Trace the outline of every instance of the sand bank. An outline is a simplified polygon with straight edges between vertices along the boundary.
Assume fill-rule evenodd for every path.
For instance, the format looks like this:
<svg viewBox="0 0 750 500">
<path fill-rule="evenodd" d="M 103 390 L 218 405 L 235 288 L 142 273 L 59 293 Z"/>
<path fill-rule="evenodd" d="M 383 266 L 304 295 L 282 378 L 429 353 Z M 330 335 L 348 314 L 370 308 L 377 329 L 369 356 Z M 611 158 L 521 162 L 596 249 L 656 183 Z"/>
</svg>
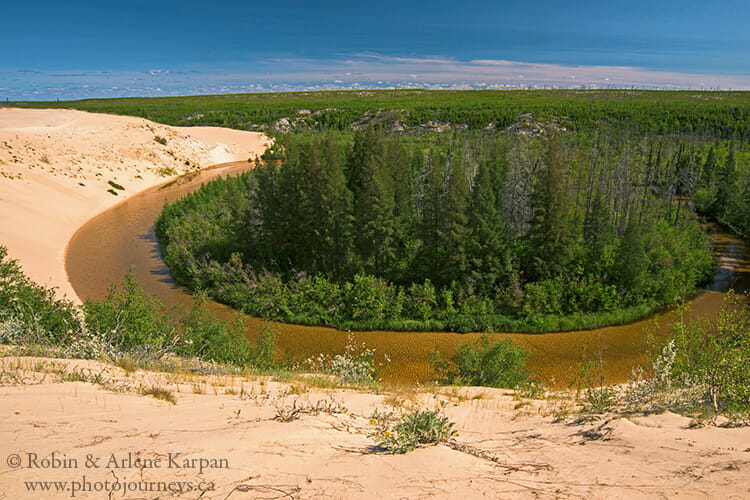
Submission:
<svg viewBox="0 0 750 500">
<path fill-rule="evenodd" d="M 25 481 L 54 481 L 79 482 L 75 498 L 107 498 L 104 483 L 190 486 L 193 491 L 139 491 L 115 494 L 110 498 L 184 498 L 199 499 L 290 498 L 697 498 L 747 498 L 750 494 L 750 428 L 691 427 L 690 419 L 671 414 L 627 418 L 611 416 L 583 424 L 554 423 L 560 400 L 522 400 L 502 390 L 481 388 L 444 388 L 437 392 L 376 393 L 317 389 L 296 381 L 291 386 L 261 378 L 162 374 L 139 371 L 127 374 L 120 368 L 90 361 L 0 358 L 2 405 L 0 412 L 0 498 L 71 498 L 71 491 L 31 494 Z M 405 411 L 416 405 L 426 409 L 441 408 L 459 430 L 453 444 L 422 448 L 406 455 L 390 455 L 373 448 L 371 413 Z M 139 394 L 140 388 L 168 390 L 176 404 Z M 276 420 L 280 408 L 305 408 L 292 422 Z M 98 379 L 96 383 L 55 381 L 65 372 Z M 51 467 L 53 458 L 68 460 L 68 466 Z M 18 467 L 6 460 L 20 460 Z"/>
<path fill-rule="evenodd" d="M 58 288 L 59 294 L 75 299 L 75 294 L 67 279 L 64 266 L 64 254 L 67 243 L 78 228 L 96 214 L 139 192 L 166 181 L 175 176 L 219 163 L 255 158 L 265 150 L 270 140 L 264 134 L 213 127 L 171 127 L 139 118 L 89 113 L 79 111 L 0 108 L 0 244 L 7 246 L 10 256 L 19 260 L 26 274 L 42 285 Z"/>
</svg>

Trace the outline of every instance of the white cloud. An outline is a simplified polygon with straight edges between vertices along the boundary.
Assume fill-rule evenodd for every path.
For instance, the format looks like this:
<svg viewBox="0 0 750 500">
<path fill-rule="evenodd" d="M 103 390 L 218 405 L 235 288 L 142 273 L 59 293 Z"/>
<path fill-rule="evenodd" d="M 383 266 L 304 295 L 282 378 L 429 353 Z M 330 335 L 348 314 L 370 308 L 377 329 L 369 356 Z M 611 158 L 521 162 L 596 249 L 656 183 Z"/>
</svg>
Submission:
<svg viewBox="0 0 750 500">
<path fill-rule="evenodd" d="M 175 71 L 168 69 L 154 69 L 146 71 L 83 71 L 71 69 L 63 72 L 0 68 L 0 91 L 11 99 L 75 99 L 89 97 L 143 96 L 170 94 L 197 94 L 257 91 L 286 91 L 320 89 L 333 90 L 353 88 L 486 88 L 600 87 L 682 89 L 750 89 L 750 75 L 714 75 L 671 72 L 619 66 L 578 66 L 483 59 L 461 61 L 436 56 L 424 57 L 392 57 L 375 54 L 362 54 L 345 59 L 317 60 L 300 58 L 270 59 L 253 66 L 256 70 L 205 68 Z"/>
</svg>

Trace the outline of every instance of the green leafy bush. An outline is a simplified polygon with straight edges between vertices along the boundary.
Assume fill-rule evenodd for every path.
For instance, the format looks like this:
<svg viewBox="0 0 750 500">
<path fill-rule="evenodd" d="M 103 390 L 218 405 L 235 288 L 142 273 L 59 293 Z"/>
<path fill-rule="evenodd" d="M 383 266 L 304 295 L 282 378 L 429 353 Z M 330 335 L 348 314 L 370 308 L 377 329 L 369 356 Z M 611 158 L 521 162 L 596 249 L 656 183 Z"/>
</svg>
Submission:
<svg viewBox="0 0 750 500">
<path fill-rule="evenodd" d="M 188 356 L 196 356 L 205 360 L 242 367 L 248 366 L 260 370 L 269 370 L 279 365 L 279 353 L 276 346 L 275 331 L 267 325 L 263 326 L 258 340 L 253 344 L 245 335 L 245 330 L 243 322 L 240 316 L 233 322 L 226 322 L 222 321 L 208 310 L 205 303 L 207 298 L 204 293 L 198 292 L 194 300 L 194 305 L 183 321 L 184 331 L 178 353 Z"/>
<path fill-rule="evenodd" d="M 700 387 L 703 392 L 703 404 L 718 412 L 750 414 L 750 315 L 745 304 L 731 293 L 726 300 L 724 306 L 714 322 L 695 320 L 688 323 L 680 322 L 674 326 L 671 333 L 674 343 L 676 354 L 671 373 L 672 383 L 678 387 Z"/>
<path fill-rule="evenodd" d="M 432 354 L 432 365 L 437 374 L 439 383 L 457 385 L 468 385 L 513 388 L 528 380 L 529 374 L 525 364 L 529 353 L 527 349 L 514 345 L 510 339 L 499 339 L 493 342 L 488 335 L 484 334 L 476 341 L 459 345 L 453 355 L 447 360 L 443 359 L 439 351 Z"/>
<path fill-rule="evenodd" d="M 85 323 L 88 330 L 108 337 L 113 345 L 123 351 L 138 349 L 162 350 L 165 346 L 175 344 L 178 324 L 174 317 L 174 311 L 169 309 L 154 295 L 147 295 L 137 282 L 131 270 L 124 278 L 120 285 L 111 287 L 105 299 L 101 301 L 88 300 L 84 303 Z"/>
<path fill-rule="evenodd" d="M 416 410 L 405 415 L 393 426 L 388 425 L 387 420 L 382 420 L 374 417 L 373 421 L 378 424 L 378 428 L 372 436 L 376 438 L 378 446 L 393 454 L 401 454 L 410 452 L 420 445 L 433 445 L 448 441 L 456 432 L 453 428 L 455 424 L 437 411 L 421 410 Z"/>
<path fill-rule="evenodd" d="M 0 343 L 21 343 L 26 342 L 39 344 L 60 343 L 81 334 L 81 321 L 74 304 L 66 299 L 58 299 L 55 294 L 55 290 L 46 288 L 31 281 L 23 272 L 17 260 L 8 258 L 7 247 L 0 245 L 0 322 L 3 326 L 0 330 Z"/>
</svg>

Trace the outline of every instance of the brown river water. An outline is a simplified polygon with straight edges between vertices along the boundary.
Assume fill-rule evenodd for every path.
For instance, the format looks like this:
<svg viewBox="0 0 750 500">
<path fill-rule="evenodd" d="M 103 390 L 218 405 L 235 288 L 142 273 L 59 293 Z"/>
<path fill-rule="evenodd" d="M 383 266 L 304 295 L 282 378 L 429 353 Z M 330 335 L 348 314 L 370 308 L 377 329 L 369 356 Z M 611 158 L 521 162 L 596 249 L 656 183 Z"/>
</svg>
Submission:
<svg viewBox="0 0 750 500">
<path fill-rule="evenodd" d="M 102 299 L 112 284 L 120 282 L 131 267 L 136 278 L 147 293 L 154 293 L 167 305 L 183 308 L 191 304 L 191 290 L 175 283 L 162 259 L 152 224 L 165 204 L 199 188 L 202 183 L 220 176 L 237 174 L 251 167 L 246 161 L 217 166 L 147 190 L 98 215 L 78 230 L 69 243 L 66 253 L 66 268 L 70 282 L 81 299 Z M 684 313 L 676 310 L 669 310 L 630 324 L 593 330 L 543 334 L 514 334 L 496 333 L 491 335 L 509 338 L 530 348 L 529 368 L 545 384 L 558 388 L 566 388 L 577 372 L 583 344 L 589 355 L 602 356 L 606 383 L 625 383 L 633 368 L 646 362 L 646 338 L 650 331 L 658 338 L 665 335 L 670 325 Z M 382 377 L 386 382 L 398 384 L 425 383 L 433 378 L 429 360 L 431 351 L 452 352 L 456 345 L 476 338 L 480 334 L 461 334 L 441 332 L 399 332 L 371 331 L 353 333 L 354 340 L 376 350 L 377 357 L 387 354 L 391 361 L 383 368 Z M 688 315 L 710 316 L 718 312 L 728 289 L 743 291 L 750 289 L 750 250 L 744 241 L 710 223 L 707 228 L 714 242 L 719 271 L 707 289 L 689 300 L 692 311 Z M 329 328 L 272 323 L 278 332 L 278 346 L 298 361 L 317 354 L 343 351 L 348 333 Z M 248 336 L 256 339 L 263 321 L 254 317 L 244 316 Z M 238 313 L 227 306 L 212 302 L 209 307 L 223 318 L 234 318 Z"/>
</svg>

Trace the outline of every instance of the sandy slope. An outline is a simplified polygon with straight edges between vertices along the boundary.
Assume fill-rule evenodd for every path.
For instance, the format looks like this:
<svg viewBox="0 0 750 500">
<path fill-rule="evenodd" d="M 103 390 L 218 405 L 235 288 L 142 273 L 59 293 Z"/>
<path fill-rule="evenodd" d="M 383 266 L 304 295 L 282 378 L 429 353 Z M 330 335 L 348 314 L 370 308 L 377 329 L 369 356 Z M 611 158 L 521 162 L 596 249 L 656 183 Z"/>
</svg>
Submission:
<svg viewBox="0 0 750 500">
<path fill-rule="evenodd" d="M 0 498 L 71 498 L 71 491 L 41 496 L 28 492 L 24 481 L 77 481 L 80 489 L 88 481 L 92 490 L 105 481 L 125 483 L 150 482 L 190 482 L 195 489 L 202 482 L 214 491 L 165 494 L 153 491 L 128 493 L 124 498 L 250 499 L 255 498 L 750 498 L 750 428 L 730 429 L 711 427 L 689 429 L 689 419 L 670 414 L 636 418 L 606 418 L 584 426 L 552 422 L 552 402 L 522 401 L 500 390 L 469 388 L 397 395 L 311 389 L 296 381 L 293 387 L 259 378 L 208 377 L 137 372 L 127 375 L 119 368 L 86 361 L 54 361 L 35 358 L 1 358 Z M 457 423 L 456 445 L 422 448 L 406 455 L 387 455 L 373 447 L 371 412 L 397 411 L 415 404 L 425 408 L 443 407 L 445 414 Z M 292 422 L 274 421 L 278 409 L 295 403 L 305 408 L 319 404 L 346 409 L 346 413 L 305 413 Z M 54 382 L 61 371 L 97 374 L 106 388 L 82 382 Z M 138 393 L 139 386 L 168 388 L 176 397 L 176 406 Z M 105 493 L 78 491 L 75 498 L 107 498 Z M 53 457 L 69 460 L 67 467 L 42 462 Z M 18 453 L 22 466 L 13 469 L 7 461 Z M 87 456 L 99 461 L 86 466 Z M 201 471 L 200 459 L 209 460 Z"/>
<path fill-rule="evenodd" d="M 67 243 L 76 230 L 94 215 L 136 193 L 167 180 L 172 176 L 219 163 L 254 158 L 265 149 L 268 139 L 264 134 L 212 127 L 174 128 L 138 118 L 89 113 L 69 110 L 40 110 L 0 108 L 0 243 L 7 246 L 11 257 L 19 259 L 26 273 L 37 282 L 59 288 L 59 292 L 71 298 L 75 297 L 64 270 L 64 253 Z M 109 180 L 125 188 L 120 190 L 108 185 Z M 166 140 L 165 144 L 156 141 L 157 137 Z M 109 194 L 108 189 L 115 191 L 117 195 Z"/>
</svg>

